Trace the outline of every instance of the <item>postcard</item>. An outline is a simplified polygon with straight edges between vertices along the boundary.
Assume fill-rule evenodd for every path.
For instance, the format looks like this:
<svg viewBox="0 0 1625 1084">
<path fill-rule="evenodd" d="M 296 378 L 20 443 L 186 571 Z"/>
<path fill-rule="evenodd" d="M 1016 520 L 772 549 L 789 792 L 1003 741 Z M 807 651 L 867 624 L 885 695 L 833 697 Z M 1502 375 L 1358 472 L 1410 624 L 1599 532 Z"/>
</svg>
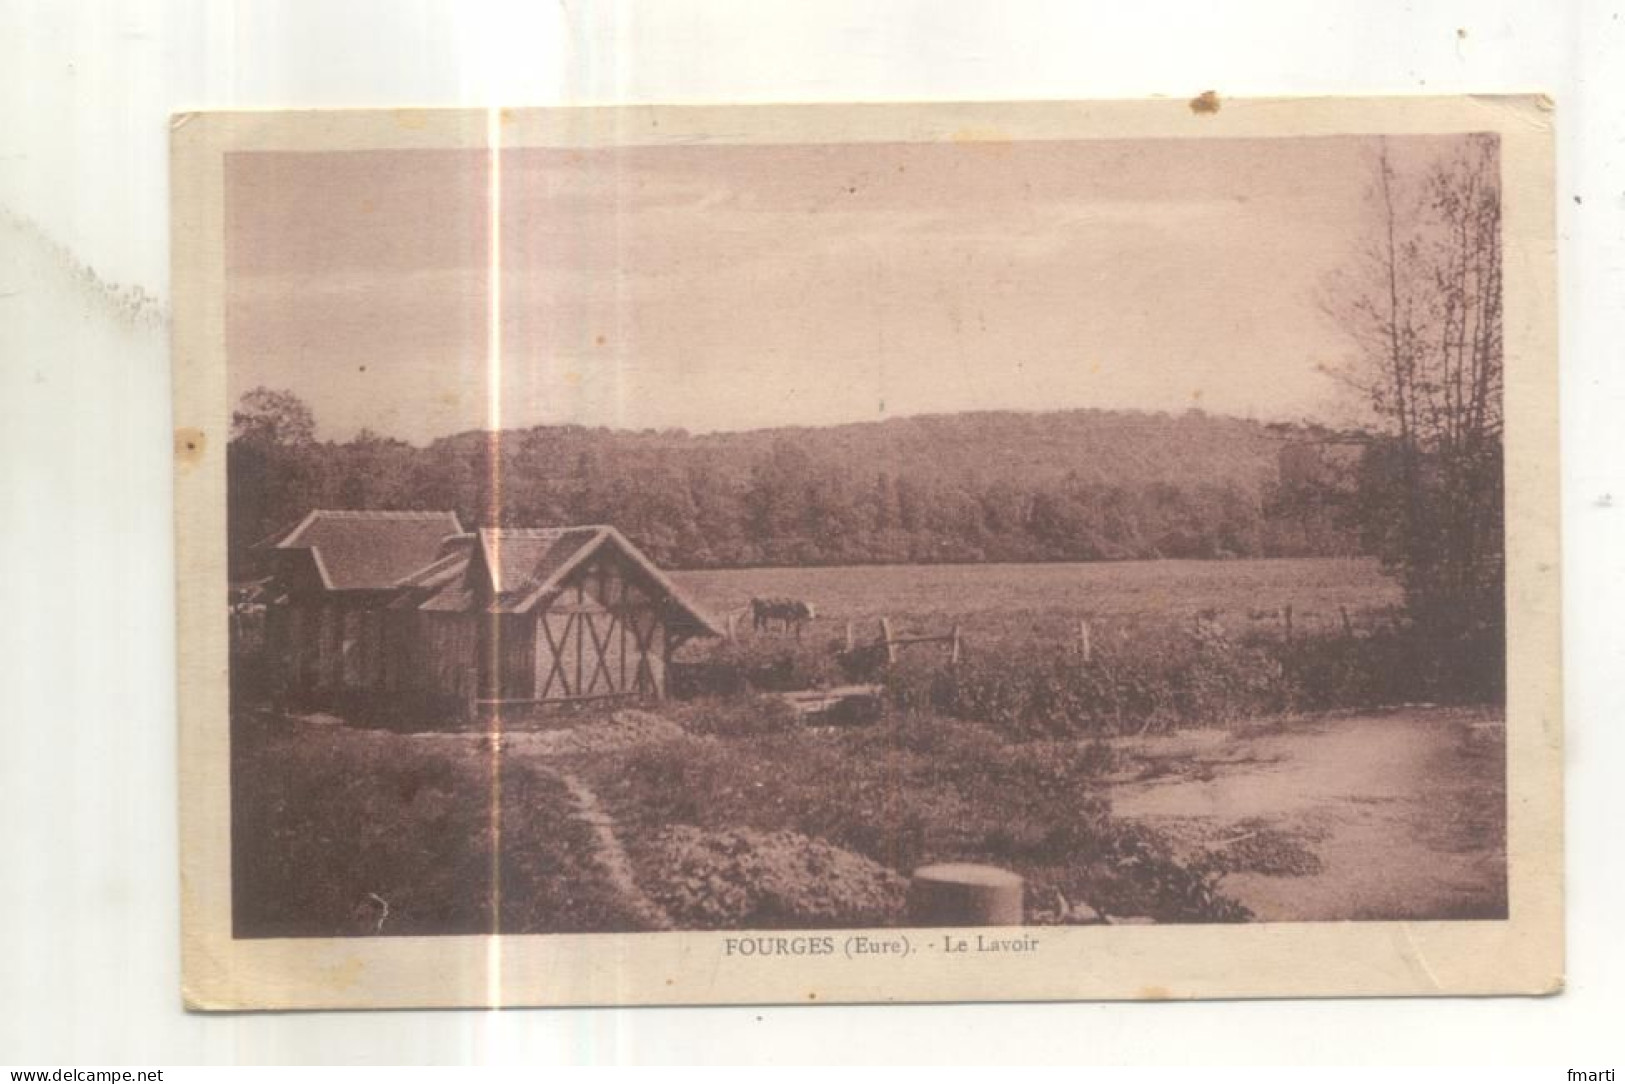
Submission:
<svg viewBox="0 0 1625 1084">
<path fill-rule="evenodd" d="M 1544 994 L 1563 985 L 1556 294 L 1551 103 L 1538 97 L 1228 100 L 195 113 L 173 118 L 174 335 L 184 997 L 197 1010 Z"/>
</svg>

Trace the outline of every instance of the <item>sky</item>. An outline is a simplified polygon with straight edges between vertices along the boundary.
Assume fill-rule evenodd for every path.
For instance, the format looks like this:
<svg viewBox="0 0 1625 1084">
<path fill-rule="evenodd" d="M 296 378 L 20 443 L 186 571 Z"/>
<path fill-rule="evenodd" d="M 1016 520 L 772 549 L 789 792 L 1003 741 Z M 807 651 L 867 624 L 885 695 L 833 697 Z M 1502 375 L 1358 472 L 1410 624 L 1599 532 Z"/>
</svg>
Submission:
<svg viewBox="0 0 1625 1084">
<path fill-rule="evenodd" d="M 344 440 L 363 427 L 418 443 L 473 427 L 560 424 L 703 431 L 828 424 L 980 409 L 1193 409 L 1271 419 L 1326 416 L 1343 393 L 1318 367 L 1342 363 L 1351 346 L 1318 302 L 1328 276 L 1352 260 L 1372 227 L 1368 194 L 1375 143 L 1365 136 L 1263 140 L 1176 140 L 507 149 L 500 156 L 500 201 L 493 214 L 485 150 L 233 153 L 227 161 L 227 347 L 233 397 L 259 385 L 292 390 L 314 408 L 320 437 Z M 1443 141 L 1418 139 L 1399 149 L 1398 162 L 1423 162 Z"/>
</svg>

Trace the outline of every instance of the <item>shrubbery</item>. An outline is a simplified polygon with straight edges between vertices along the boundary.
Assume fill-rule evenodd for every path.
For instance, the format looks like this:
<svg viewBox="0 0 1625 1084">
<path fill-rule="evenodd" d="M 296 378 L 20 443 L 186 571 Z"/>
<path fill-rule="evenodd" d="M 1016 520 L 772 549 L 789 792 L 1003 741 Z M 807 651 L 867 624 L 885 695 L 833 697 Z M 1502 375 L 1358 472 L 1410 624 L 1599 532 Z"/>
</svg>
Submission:
<svg viewBox="0 0 1625 1084">
<path fill-rule="evenodd" d="M 887 676 L 887 689 L 892 702 L 903 709 L 927 709 L 953 716 L 984 721 L 1006 736 L 1028 738 L 1110 734 L 1225 722 L 1236 718 L 1277 713 L 1294 704 L 1292 683 L 1281 661 L 1262 647 L 1236 645 L 1218 636 L 1204 638 L 1170 635 L 1097 652 L 1088 663 L 1064 649 L 1024 650 L 1009 648 L 973 652 L 958 667 L 923 667 L 903 662 Z"/>
<path fill-rule="evenodd" d="M 683 929 L 755 929 L 893 925 L 902 917 L 907 881 L 898 873 L 861 856 L 795 832 L 724 829 L 708 831 L 680 824 L 661 833 L 650 848 L 659 858 L 647 865 L 650 894 Z"/>
<path fill-rule="evenodd" d="M 506 762 L 499 792 L 493 786 L 489 746 L 475 738 L 431 745 L 376 731 L 296 723 L 273 716 L 241 715 L 232 720 L 232 875 L 234 936 L 247 938 L 449 934 L 572 932 L 640 928 L 598 866 L 590 828 L 575 816 L 572 801 L 556 777 L 520 762 Z M 501 833 L 493 831 L 492 805 L 500 799 Z"/>
<path fill-rule="evenodd" d="M 1452 638 L 1430 636 L 1413 625 L 1396 625 L 1359 637 L 1337 636 L 1308 637 L 1274 645 L 1272 651 L 1280 659 L 1293 690 L 1294 707 L 1310 710 L 1377 707 L 1408 703 L 1503 703 L 1505 690 L 1504 641 L 1499 629 L 1483 629 Z"/>
<path fill-rule="evenodd" d="M 714 696 L 734 696 L 755 692 L 779 692 L 837 685 L 845 678 L 829 646 L 810 638 L 804 641 L 778 637 L 754 637 L 737 642 L 716 644 L 697 659 L 673 663 L 669 676 L 670 691 L 677 697 Z"/>
<path fill-rule="evenodd" d="M 1236 641 L 1212 630 L 1146 635 L 1097 651 L 1088 663 L 1066 649 L 1007 645 L 972 651 L 958 666 L 945 667 L 935 660 L 902 660 L 884 676 L 889 703 L 904 711 L 922 710 L 986 723 L 1004 736 L 1023 739 L 1110 735 L 1212 725 L 1297 710 L 1361 709 L 1419 701 L 1461 702 L 1500 693 L 1500 651 L 1496 644 L 1423 645 L 1414 629 L 1395 627 L 1357 636 L 1322 634 L 1288 640 L 1259 637 Z"/>
<path fill-rule="evenodd" d="M 1219 890 L 1220 871 L 1183 862 L 1153 830 L 1114 819 L 1100 776 L 1114 765 L 1108 744 L 1073 740 L 1010 741 L 983 724 L 914 713 L 897 713 L 873 727 L 813 732 L 800 728 L 723 740 L 681 739 L 629 749 L 592 782 L 618 817 L 641 880 L 654 884 L 663 904 L 703 923 L 782 924 L 791 912 L 808 918 L 848 906 L 821 903 L 816 885 L 801 890 L 797 871 L 811 855 L 767 853 L 762 846 L 788 831 L 904 874 L 928 862 L 958 860 L 1009 865 L 1027 877 L 1034 907 L 1059 892 L 1117 915 L 1146 915 L 1163 922 L 1245 920 L 1247 912 Z M 683 861 L 674 866 L 673 840 L 682 842 Z M 718 877 L 735 886 L 725 891 L 711 883 Z"/>
</svg>

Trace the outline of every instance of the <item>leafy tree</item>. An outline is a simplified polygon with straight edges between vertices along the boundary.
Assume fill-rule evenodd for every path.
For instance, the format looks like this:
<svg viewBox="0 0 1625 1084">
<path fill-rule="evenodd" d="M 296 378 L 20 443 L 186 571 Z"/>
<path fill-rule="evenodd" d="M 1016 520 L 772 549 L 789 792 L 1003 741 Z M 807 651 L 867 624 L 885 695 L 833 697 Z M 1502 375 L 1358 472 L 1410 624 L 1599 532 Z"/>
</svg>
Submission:
<svg viewBox="0 0 1625 1084">
<path fill-rule="evenodd" d="M 1356 360 L 1342 375 L 1368 404 L 1373 420 L 1362 485 L 1362 507 L 1371 544 L 1400 575 L 1417 625 L 1443 639 L 1498 639 L 1503 620 L 1502 479 L 1502 252 L 1498 138 L 1492 135 L 1471 135 L 1451 153 L 1418 169 L 1402 170 L 1386 141 L 1376 156 L 1370 193 L 1373 227 L 1368 245 L 1330 285 L 1327 307 L 1356 346 Z"/>
<path fill-rule="evenodd" d="M 229 574 L 235 579 L 259 572 L 245 558 L 247 547 L 283 525 L 290 525 L 313 505 L 319 482 L 318 465 L 309 453 L 313 445 L 315 424 L 311 409 L 292 393 L 260 387 L 244 394 L 232 416 L 232 437 L 227 450 L 228 489 L 227 506 L 231 543 L 228 549 Z"/>
<path fill-rule="evenodd" d="M 231 439 L 251 444 L 296 446 L 312 444 L 315 434 L 315 420 L 311 409 L 292 391 L 272 389 L 260 386 L 244 394 L 232 415 Z"/>
</svg>

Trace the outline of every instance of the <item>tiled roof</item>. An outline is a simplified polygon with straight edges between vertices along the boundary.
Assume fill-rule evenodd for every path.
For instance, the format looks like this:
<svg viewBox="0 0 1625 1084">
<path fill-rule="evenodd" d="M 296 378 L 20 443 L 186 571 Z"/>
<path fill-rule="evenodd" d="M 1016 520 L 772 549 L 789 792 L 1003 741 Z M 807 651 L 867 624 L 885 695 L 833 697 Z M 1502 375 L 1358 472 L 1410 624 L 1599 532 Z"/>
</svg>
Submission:
<svg viewBox="0 0 1625 1084">
<path fill-rule="evenodd" d="M 491 571 L 492 585 L 500 604 L 519 605 L 539 590 L 550 585 L 555 576 L 588 548 L 602 539 L 605 529 L 593 526 L 551 528 L 486 528 L 479 531 L 480 544 L 487 566 Z"/>
<path fill-rule="evenodd" d="M 472 611 L 476 603 L 475 595 L 467 585 L 459 581 L 445 585 L 420 604 L 413 603 L 418 609 L 429 612 L 450 613 L 466 613 Z M 402 598 L 414 599 L 421 596 L 406 595 Z"/>
<path fill-rule="evenodd" d="M 418 588 L 433 589 L 461 578 L 469 562 L 476 534 L 451 536 L 442 543 L 443 555 L 432 563 L 397 580 L 395 586 L 407 588 Z"/>
<path fill-rule="evenodd" d="M 315 510 L 275 545 L 279 550 L 310 549 L 327 587 L 332 590 L 389 588 L 415 573 L 422 573 L 448 555 L 444 545 L 454 536 L 463 534 L 461 525 L 453 512 L 403 512 Z"/>
</svg>

